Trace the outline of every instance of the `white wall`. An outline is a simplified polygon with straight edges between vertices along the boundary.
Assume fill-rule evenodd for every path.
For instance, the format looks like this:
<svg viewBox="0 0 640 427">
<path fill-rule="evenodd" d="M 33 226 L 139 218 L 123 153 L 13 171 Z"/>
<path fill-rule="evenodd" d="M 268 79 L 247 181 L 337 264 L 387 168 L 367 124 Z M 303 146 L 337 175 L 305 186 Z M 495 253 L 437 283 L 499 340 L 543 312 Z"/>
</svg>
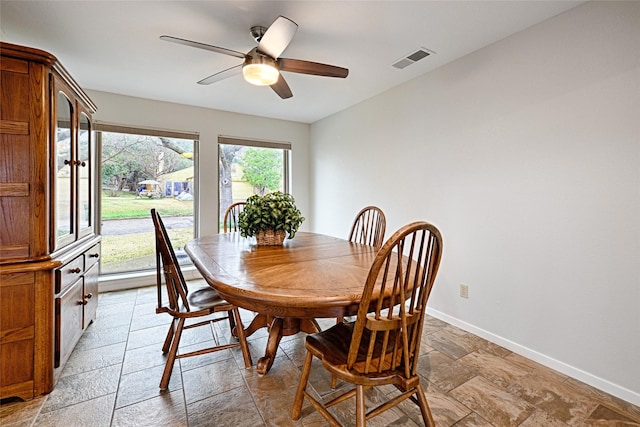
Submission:
<svg viewBox="0 0 640 427">
<path fill-rule="evenodd" d="M 199 202 L 200 235 L 218 233 L 218 148 L 217 143 L 219 135 L 287 142 L 292 143 L 291 178 L 291 194 L 295 197 L 297 206 L 304 213 L 309 212 L 310 206 L 308 170 L 309 166 L 310 126 L 306 124 L 258 117 L 197 107 L 138 98 L 97 91 L 87 90 L 88 95 L 99 108 L 93 120 L 125 125 L 182 131 L 200 132 L 199 171 L 200 197 Z M 301 230 L 308 226 L 303 223 Z"/>
<path fill-rule="evenodd" d="M 429 308 L 433 314 L 638 405 L 640 399 L 640 2 L 596 3 L 585 4 L 319 122 L 311 126 L 311 179 L 313 231 L 345 236 L 355 213 L 366 204 L 380 205 L 388 217 L 388 235 L 403 224 L 416 219 L 430 220 L 440 228 L 444 239 L 444 257 Z M 460 283 L 469 284 L 469 300 L 458 297 Z"/>
</svg>

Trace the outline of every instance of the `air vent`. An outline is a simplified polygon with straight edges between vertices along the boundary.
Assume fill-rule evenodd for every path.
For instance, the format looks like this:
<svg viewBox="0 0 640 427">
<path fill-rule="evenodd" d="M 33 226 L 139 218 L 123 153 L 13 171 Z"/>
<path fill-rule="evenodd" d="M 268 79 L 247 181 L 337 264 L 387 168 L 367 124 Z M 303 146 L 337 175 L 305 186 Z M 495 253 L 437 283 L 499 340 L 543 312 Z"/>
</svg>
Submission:
<svg viewBox="0 0 640 427">
<path fill-rule="evenodd" d="M 419 49 L 409 54 L 395 62 L 392 66 L 398 69 L 403 69 L 412 64 L 431 55 L 435 53 L 435 52 L 429 50 L 424 48 L 419 48 Z"/>
</svg>

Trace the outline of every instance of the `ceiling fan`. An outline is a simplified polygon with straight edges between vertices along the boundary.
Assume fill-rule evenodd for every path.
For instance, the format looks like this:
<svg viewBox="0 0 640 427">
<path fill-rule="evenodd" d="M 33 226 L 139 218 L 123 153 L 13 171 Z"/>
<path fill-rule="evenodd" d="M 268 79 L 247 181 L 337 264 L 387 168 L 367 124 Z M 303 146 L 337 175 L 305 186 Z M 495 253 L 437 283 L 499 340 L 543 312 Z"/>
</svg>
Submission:
<svg viewBox="0 0 640 427">
<path fill-rule="evenodd" d="M 166 35 L 162 35 L 160 39 L 166 41 L 211 51 L 243 59 L 243 63 L 216 73 L 199 81 L 198 84 L 207 85 L 227 78 L 242 72 L 245 79 L 250 83 L 261 86 L 270 86 L 283 100 L 293 96 L 291 90 L 282 75 L 281 71 L 312 75 L 343 78 L 347 77 L 349 70 L 342 67 L 302 60 L 285 58 L 280 57 L 291 41 L 297 30 L 298 26 L 295 22 L 283 16 L 279 16 L 268 29 L 259 25 L 251 27 L 250 33 L 258 45 L 245 54 L 237 51 L 202 43 Z"/>
</svg>

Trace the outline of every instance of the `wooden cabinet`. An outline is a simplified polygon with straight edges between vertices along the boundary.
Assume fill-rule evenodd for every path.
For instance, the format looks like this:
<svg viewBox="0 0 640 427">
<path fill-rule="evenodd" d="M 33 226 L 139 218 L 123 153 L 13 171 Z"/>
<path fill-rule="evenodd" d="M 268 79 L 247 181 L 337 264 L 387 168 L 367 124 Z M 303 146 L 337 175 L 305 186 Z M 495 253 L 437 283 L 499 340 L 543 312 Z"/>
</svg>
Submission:
<svg viewBox="0 0 640 427">
<path fill-rule="evenodd" d="M 95 233 L 93 221 L 95 216 L 95 145 L 92 126 L 92 115 L 97 108 L 55 57 L 44 51 L 0 42 L 0 399 L 16 396 L 25 399 L 51 391 L 66 361 L 85 328 L 95 317 L 98 295 L 98 263 L 100 255 L 100 238 Z"/>
<path fill-rule="evenodd" d="M 61 368 L 68 358 L 85 328 L 95 319 L 98 296 L 98 261 L 100 254 L 100 244 L 96 245 L 76 256 L 55 271 L 55 323 L 54 368 Z"/>
</svg>

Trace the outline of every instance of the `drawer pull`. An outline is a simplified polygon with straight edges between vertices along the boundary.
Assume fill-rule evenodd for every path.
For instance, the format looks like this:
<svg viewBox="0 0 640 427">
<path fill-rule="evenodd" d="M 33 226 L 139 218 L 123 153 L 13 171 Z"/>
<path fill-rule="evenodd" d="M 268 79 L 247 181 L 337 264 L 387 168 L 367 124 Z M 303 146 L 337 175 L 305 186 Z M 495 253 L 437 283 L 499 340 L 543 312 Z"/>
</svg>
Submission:
<svg viewBox="0 0 640 427">
<path fill-rule="evenodd" d="M 85 299 L 83 299 L 79 301 L 76 303 L 79 305 L 85 305 L 89 302 Z"/>
<path fill-rule="evenodd" d="M 89 258 L 99 258 L 100 254 L 98 253 L 91 253 L 93 254 L 89 254 Z"/>
<path fill-rule="evenodd" d="M 73 268 L 75 269 L 71 269 L 70 268 L 69 273 L 76 273 L 76 274 L 81 272 L 82 270 L 79 268 Z"/>
<path fill-rule="evenodd" d="M 85 295 L 85 299 L 91 299 L 93 295 L 91 294 L 93 293 L 89 293 Z"/>
</svg>

